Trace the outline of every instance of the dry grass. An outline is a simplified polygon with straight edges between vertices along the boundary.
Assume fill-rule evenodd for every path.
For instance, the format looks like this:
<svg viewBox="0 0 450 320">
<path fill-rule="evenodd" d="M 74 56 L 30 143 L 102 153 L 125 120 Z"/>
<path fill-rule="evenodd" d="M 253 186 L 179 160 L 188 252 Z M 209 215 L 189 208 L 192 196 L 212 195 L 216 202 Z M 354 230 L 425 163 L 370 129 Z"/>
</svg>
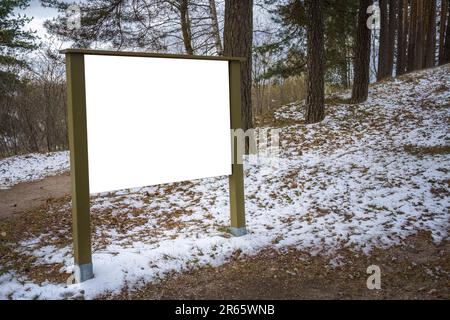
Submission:
<svg viewBox="0 0 450 320">
<path fill-rule="evenodd" d="M 43 265 L 36 264 L 37 257 L 23 253 L 17 249 L 21 241 L 32 238 L 41 236 L 42 243 L 50 242 L 57 247 L 63 248 L 71 243 L 71 216 L 69 212 L 63 213 L 58 212 L 58 209 L 65 205 L 69 200 L 67 197 L 59 199 L 49 199 L 46 204 L 37 209 L 31 210 L 20 215 L 0 220 L 0 262 L 0 275 L 8 271 L 13 271 L 17 274 L 29 277 L 38 283 L 41 283 L 47 280 L 58 282 L 65 281 L 66 275 L 59 272 L 59 269 L 64 265 L 60 264 Z M 52 232 L 57 229 L 61 232 Z"/>
<path fill-rule="evenodd" d="M 423 146 L 406 145 L 404 148 L 405 152 L 409 153 L 409 154 L 421 156 L 428 155 L 446 155 L 450 153 L 450 146 L 426 146 L 428 147 Z"/>
</svg>

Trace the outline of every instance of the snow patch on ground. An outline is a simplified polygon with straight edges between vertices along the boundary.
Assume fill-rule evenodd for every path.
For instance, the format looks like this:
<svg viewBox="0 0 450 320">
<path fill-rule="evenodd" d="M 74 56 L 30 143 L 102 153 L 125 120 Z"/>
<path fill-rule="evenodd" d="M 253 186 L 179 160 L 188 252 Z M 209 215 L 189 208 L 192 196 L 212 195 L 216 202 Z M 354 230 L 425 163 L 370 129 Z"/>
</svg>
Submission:
<svg viewBox="0 0 450 320">
<path fill-rule="evenodd" d="M 56 175 L 70 170 L 69 159 L 69 151 L 62 151 L 53 153 L 41 154 L 36 153 L 6 158 L 0 160 L 0 189 L 7 189 L 21 182 L 28 182 L 42 179 L 48 176 Z"/>
</svg>

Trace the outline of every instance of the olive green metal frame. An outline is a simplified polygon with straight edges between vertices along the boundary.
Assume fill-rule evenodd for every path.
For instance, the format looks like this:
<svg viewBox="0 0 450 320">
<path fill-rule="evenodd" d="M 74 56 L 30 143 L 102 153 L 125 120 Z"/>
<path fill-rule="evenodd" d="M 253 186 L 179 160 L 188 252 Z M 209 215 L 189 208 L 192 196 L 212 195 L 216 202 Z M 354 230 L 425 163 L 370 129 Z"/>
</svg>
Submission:
<svg viewBox="0 0 450 320">
<path fill-rule="evenodd" d="M 109 51 L 101 50 L 68 49 L 60 52 L 66 55 L 66 64 L 68 115 L 68 129 L 70 153 L 73 230 L 73 244 L 75 268 L 75 282 L 83 282 L 94 277 L 92 261 L 90 205 L 87 135 L 86 108 L 85 72 L 84 55 L 105 55 L 162 58 L 183 59 L 217 60 L 228 61 L 229 67 L 230 113 L 230 126 L 232 130 L 241 128 L 241 98 L 240 75 L 240 65 L 244 58 L 199 56 L 150 53 Z M 237 151 L 237 143 L 232 143 L 233 149 L 232 173 L 229 177 L 230 209 L 231 223 L 230 232 L 237 237 L 246 234 L 243 163 L 241 153 Z"/>
</svg>

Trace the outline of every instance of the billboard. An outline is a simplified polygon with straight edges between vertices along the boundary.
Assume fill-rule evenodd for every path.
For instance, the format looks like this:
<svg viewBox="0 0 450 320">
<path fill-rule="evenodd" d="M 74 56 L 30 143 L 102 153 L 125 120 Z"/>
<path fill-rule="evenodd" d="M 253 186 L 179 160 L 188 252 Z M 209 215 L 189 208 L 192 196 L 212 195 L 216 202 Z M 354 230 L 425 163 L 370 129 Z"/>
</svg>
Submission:
<svg viewBox="0 0 450 320">
<path fill-rule="evenodd" d="M 78 283 L 94 278 L 91 237 L 90 194 L 181 181 L 228 175 L 229 185 L 230 233 L 236 236 L 246 235 L 244 180 L 242 154 L 237 151 L 237 144 L 231 141 L 231 132 L 241 131 L 241 63 L 245 59 L 234 57 L 216 57 L 77 49 L 69 49 L 61 51 L 66 57 L 68 129 L 70 151 L 74 262 L 74 278 Z"/>
<path fill-rule="evenodd" d="M 89 178 L 89 188 L 91 193 L 102 192 L 217 176 L 231 175 L 230 105 L 229 96 L 229 74 L 228 61 L 159 58 L 147 57 L 92 55 L 87 54 L 85 60 L 86 112 Z"/>
</svg>

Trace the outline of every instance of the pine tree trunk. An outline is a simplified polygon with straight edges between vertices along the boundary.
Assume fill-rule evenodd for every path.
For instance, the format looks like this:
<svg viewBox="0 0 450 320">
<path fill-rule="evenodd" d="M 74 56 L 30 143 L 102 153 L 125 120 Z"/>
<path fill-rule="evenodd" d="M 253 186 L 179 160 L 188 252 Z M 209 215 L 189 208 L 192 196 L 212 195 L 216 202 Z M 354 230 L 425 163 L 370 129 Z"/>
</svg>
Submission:
<svg viewBox="0 0 450 320">
<path fill-rule="evenodd" d="M 401 75 L 405 72 L 406 52 L 406 48 L 407 42 L 404 40 L 407 39 L 407 28 L 405 24 L 405 15 L 407 18 L 407 11 L 405 13 L 405 2 L 407 5 L 407 0 L 399 0 L 398 7 L 398 22 L 397 45 L 397 57 L 396 72 L 396 76 Z M 407 10 L 407 6 L 406 9 Z"/>
<path fill-rule="evenodd" d="M 342 60 L 340 64 L 341 82 L 341 83 L 344 87 L 348 87 L 349 85 L 349 73 L 347 59 L 347 49 L 346 47 L 343 53 L 343 57 Z M 343 41 L 345 44 L 345 37 L 346 39 L 345 35 L 341 41 Z"/>
<path fill-rule="evenodd" d="M 404 67 L 403 69 L 405 73 L 407 69 L 408 59 L 409 54 L 408 49 L 410 34 L 409 35 L 410 29 L 410 22 L 411 24 L 410 17 L 410 12 L 411 10 L 409 5 L 410 1 L 408 0 L 404 0 L 404 9 L 403 13 L 404 19 L 404 35 L 403 39 L 404 55 Z"/>
<path fill-rule="evenodd" d="M 215 0 L 209 0 L 209 6 L 211 21 L 212 34 L 213 34 L 216 51 L 218 55 L 222 55 L 223 51 L 223 47 L 222 45 L 219 27 L 217 15 L 216 6 Z"/>
<path fill-rule="evenodd" d="M 379 81 L 387 77 L 388 72 L 389 38 L 389 30 L 388 7 L 388 0 L 379 0 L 380 9 L 381 13 L 380 20 L 380 33 L 379 48 L 378 67 L 378 71 L 377 80 Z"/>
<path fill-rule="evenodd" d="M 426 64 L 427 56 L 426 58 L 427 52 L 427 37 L 429 30 L 429 4 L 430 0 L 425 0 L 423 7 L 423 29 L 424 37 L 423 35 L 424 40 L 423 47 L 423 55 L 422 68 L 425 68 Z"/>
<path fill-rule="evenodd" d="M 417 14 L 418 4 L 417 0 L 411 0 L 411 6 L 409 30 L 409 34 L 408 55 L 408 63 L 407 68 L 408 72 L 414 71 L 415 69 L 416 44 L 417 36 Z"/>
<path fill-rule="evenodd" d="M 433 67 L 435 63 L 436 41 L 436 0 L 427 0 L 427 10 L 426 42 L 424 50 L 425 50 L 424 66 L 427 68 Z"/>
<path fill-rule="evenodd" d="M 445 41 L 445 34 L 447 22 L 446 18 L 447 16 L 447 12 L 449 4 L 449 0 L 441 0 L 440 21 L 440 26 L 439 35 L 440 33 L 439 40 L 439 64 L 441 65 L 444 63 L 445 59 L 444 53 Z"/>
<path fill-rule="evenodd" d="M 419 70 L 423 68 L 423 58 L 424 54 L 423 50 L 425 41 L 424 40 L 424 18 L 423 20 L 424 14 L 424 0 L 416 0 L 417 2 L 417 18 L 416 33 L 415 56 L 415 63 L 414 61 L 415 70 Z"/>
<path fill-rule="evenodd" d="M 189 0 L 181 0 L 180 5 L 180 13 L 181 25 L 183 40 L 184 45 L 186 53 L 190 55 L 194 55 L 194 51 L 192 46 L 192 42 L 190 22 L 188 11 L 188 4 Z"/>
<path fill-rule="evenodd" d="M 371 31 L 367 26 L 367 22 L 370 16 L 367 12 L 367 8 L 373 4 L 373 0 L 359 0 L 358 23 L 356 41 L 356 46 L 354 66 L 355 66 L 353 87 L 352 92 L 352 103 L 361 103 L 367 100 L 368 96 L 369 77 L 370 67 L 371 37 Z"/>
<path fill-rule="evenodd" d="M 388 35 L 389 33 L 388 47 L 386 76 L 391 77 L 393 73 L 394 57 L 395 47 L 395 43 L 397 27 L 397 10 L 398 0 L 389 0 L 389 28 Z"/>
<path fill-rule="evenodd" d="M 324 62 L 323 58 L 324 54 L 324 31 L 323 8 L 322 0 L 306 0 L 307 18 L 308 16 L 307 27 L 307 63 L 308 67 L 307 74 L 307 88 L 306 111 L 305 121 L 309 124 L 319 122 L 324 119 L 325 115 L 324 108 Z"/>
<path fill-rule="evenodd" d="M 253 0 L 225 0 L 225 7 L 224 42 L 224 56 L 245 57 L 246 61 L 241 63 L 241 101 L 242 119 L 243 131 L 252 128 L 252 103 L 251 99 L 252 77 L 252 52 L 253 30 Z"/>
<path fill-rule="evenodd" d="M 448 6 L 448 12 L 447 21 L 446 32 L 444 48 L 444 63 L 450 63 L 450 3 Z"/>
<path fill-rule="evenodd" d="M 348 37 L 347 26 L 343 23 L 337 25 L 337 29 L 336 29 L 338 41 L 339 51 L 339 71 L 340 75 L 341 85 L 345 87 L 349 87 L 349 81 L 350 83 L 349 75 L 348 60 L 347 62 L 348 57 L 352 55 L 348 53 L 347 39 Z M 344 1 L 336 1 L 335 7 L 334 7 L 337 12 L 346 12 L 347 8 L 347 3 Z"/>
</svg>

